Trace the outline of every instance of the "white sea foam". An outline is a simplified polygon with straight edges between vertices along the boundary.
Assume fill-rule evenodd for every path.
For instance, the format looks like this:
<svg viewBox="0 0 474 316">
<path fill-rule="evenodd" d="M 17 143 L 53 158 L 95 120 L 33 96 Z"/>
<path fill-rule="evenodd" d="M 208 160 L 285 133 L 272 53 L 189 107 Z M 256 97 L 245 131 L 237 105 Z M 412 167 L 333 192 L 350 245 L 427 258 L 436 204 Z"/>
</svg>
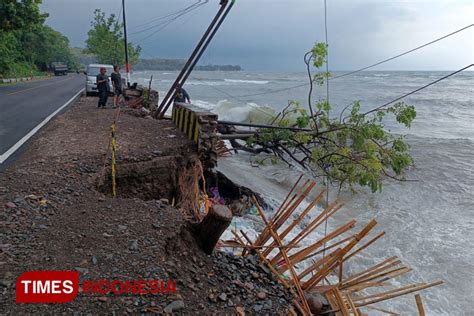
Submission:
<svg viewBox="0 0 474 316">
<path fill-rule="evenodd" d="M 267 84 L 270 82 L 266 80 L 249 80 L 231 79 L 224 79 L 225 82 L 233 83 L 237 83 L 254 84 Z"/>
</svg>

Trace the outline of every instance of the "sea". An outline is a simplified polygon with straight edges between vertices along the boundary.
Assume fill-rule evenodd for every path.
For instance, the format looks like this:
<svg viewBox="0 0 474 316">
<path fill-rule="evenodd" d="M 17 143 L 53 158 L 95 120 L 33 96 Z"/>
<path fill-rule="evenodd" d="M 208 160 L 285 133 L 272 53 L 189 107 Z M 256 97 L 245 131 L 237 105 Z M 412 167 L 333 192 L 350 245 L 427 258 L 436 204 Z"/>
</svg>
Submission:
<svg viewBox="0 0 474 316">
<path fill-rule="evenodd" d="M 356 193 L 343 189 L 329 188 L 329 202 L 337 199 L 346 205 L 329 221 L 327 231 L 356 218 L 359 228 L 373 218 L 377 220 L 376 232 L 385 231 L 386 235 L 343 266 L 345 276 L 362 270 L 393 256 L 398 256 L 403 263 L 414 270 L 392 282 L 393 286 L 402 286 L 407 284 L 443 280 L 444 284 L 421 292 L 427 315 L 474 315 L 474 72 L 462 72 L 405 98 L 404 102 L 416 106 L 417 116 L 410 129 L 399 126 L 393 119 L 387 119 L 384 124 L 394 134 L 405 135 L 414 159 L 414 166 L 407 171 L 406 178 L 417 181 L 402 182 L 386 179 L 381 193 L 373 193 L 364 188 L 356 188 Z M 263 122 L 286 106 L 290 100 L 296 100 L 306 107 L 308 102 L 308 75 L 303 72 L 254 72 L 250 71 L 228 72 L 193 72 L 184 86 L 190 95 L 194 104 L 218 114 L 221 120 Z M 363 110 L 374 108 L 449 74 L 449 72 L 431 71 L 365 71 L 329 81 L 329 100 L 332 106 L 330 114 L 336 118 L 344 107 L 359 99 Z M 234 181 L 259 192 L 274 209 L 279 205 L 301 173 L 308 174 L 297 167 L 289 167 L 284 163 L 255 166 L 250 163 L 252 157 L 244 152 L 218 160 L 218 169 Z M 148 85 L 152 76 L 152 87 L 164 95 L 178 74 L 177 72 L 143 71 L 132 74 L 135 82 Z M 418 315 L 414 295 L 408 295 L 375 305 L 405 315 Z M 259 216 L 251 212 L 243 217 L 235 217 L 230 227 L 245 230 L 254 238 L 263 227 Z M 313 101 L 326 98 L 326 86 L 316 87 L 312 95 Z M 310 236 L 304 242 L 309 244 L 324 236 L 324 226 Z M 311 219 L 322 210 L 320 206 L 308 215 Z M 223 238 L 233 239 L 228 230 Z M 375 310 L 364 310 L 370 314 L 378 315 Z M 323 189 L 322 179 L 315 179 Z M 344 73 L 334 72 L 333 77 Z"/>
</svg>

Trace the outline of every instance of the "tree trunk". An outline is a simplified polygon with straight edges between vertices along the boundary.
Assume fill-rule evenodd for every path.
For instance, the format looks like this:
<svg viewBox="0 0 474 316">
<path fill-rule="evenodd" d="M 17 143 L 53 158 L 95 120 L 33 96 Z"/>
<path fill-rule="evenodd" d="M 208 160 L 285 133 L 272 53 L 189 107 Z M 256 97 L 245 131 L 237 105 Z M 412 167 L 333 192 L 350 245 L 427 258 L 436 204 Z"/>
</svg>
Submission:
<svg viewBox="0 0 474 316">
<path fill-rule="evenodd" d="M 195 232 L 196 236 L 199 241 L 204 252 L 211 254 L 220 237 L 230 224 L 232 220 L 232 213 L 226 206 L 222 205 L 213 205 L 204 219 L 200 223 L 195 226 Z"/>
</svg>

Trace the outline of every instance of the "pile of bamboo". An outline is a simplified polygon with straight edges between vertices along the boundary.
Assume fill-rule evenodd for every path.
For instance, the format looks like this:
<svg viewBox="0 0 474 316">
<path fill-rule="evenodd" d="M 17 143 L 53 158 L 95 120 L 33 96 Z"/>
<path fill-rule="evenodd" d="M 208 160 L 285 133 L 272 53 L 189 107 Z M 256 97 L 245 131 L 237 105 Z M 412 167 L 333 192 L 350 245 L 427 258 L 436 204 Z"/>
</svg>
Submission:
<svg viewBox="0 0 474 316">
<path fill-rule="evenodd" d="M 330 204 L 316 216 L 309 216 L 325 195 L 324 189 L 298 214 L 302 202 L 309 197 L 316 187 L 316 183 L 310 180 L 303 181 L 301 175 L 271 219 L 267 219 L 256 199 L 253 200 L 265 226 L 255 240 L 251 240 L 245 231 L 232 230 L 235 240 L 231 245 L 243 248 L 242 255 L 255 254 L 266 264 L 284 286 L 295 295 L 294 304 L 302 315 L 335 313 L 337 315 L 364 315 L 360 309 L 374 310 L 391 314 L 397 314 L 372 305 L 374 304 L 441 284 L 442 281 L 414 284 L 396 288 L 389 288 L 389 281 L 410 271 L 397 257 L 392 257 L 362 271 L 346 276 L 344 272 L 344 264 L 383 236 L 386 232 L 381 232 L 369 237 L 377 223 L 374 218 L 360 230 L 353 233 L 357 220 L 351 220 L 331 231 L 327 231 L 322 238 L 302 248 L 302 241 L 319 227 L 325 226 L 328 219 L 341 209 L 343 205 L 336 201 Z M 308 295 L 318 293 L 324 295 L 331 306 L 324 311 L 318 310 L 308 304 Z M 374 294 L 366 294 L 369 288 L 382 290 Z M 417 305 L 421 315 L 422 306 L 421 299 L 417 298 Z M 300 229 L 304 218 L 310 218 L 309 223 Z"/>
</svg>

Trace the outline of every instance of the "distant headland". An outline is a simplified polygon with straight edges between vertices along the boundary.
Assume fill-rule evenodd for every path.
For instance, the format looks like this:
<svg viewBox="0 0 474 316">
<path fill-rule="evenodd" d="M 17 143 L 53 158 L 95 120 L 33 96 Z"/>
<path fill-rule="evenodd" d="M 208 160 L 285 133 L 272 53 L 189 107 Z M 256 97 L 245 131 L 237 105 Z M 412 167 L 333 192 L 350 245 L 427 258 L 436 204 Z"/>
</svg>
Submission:
<svg viewBox="0 0 474 316">
<path fill-rule="evenodd" d="M 133 65 L 133 70 L 149 70 L 170 71 L 181 70 L 187 61 L 183 59 L 175 59 L 153 58 L 149 59 L 139 59 L 135 65 Z M 206 65 L 197 65 L 194 70 L 203 71 L 240 71 L 242 70 L 241 66 L 237 65 L 213 65 L 210 64 Z"/>
</svg>

